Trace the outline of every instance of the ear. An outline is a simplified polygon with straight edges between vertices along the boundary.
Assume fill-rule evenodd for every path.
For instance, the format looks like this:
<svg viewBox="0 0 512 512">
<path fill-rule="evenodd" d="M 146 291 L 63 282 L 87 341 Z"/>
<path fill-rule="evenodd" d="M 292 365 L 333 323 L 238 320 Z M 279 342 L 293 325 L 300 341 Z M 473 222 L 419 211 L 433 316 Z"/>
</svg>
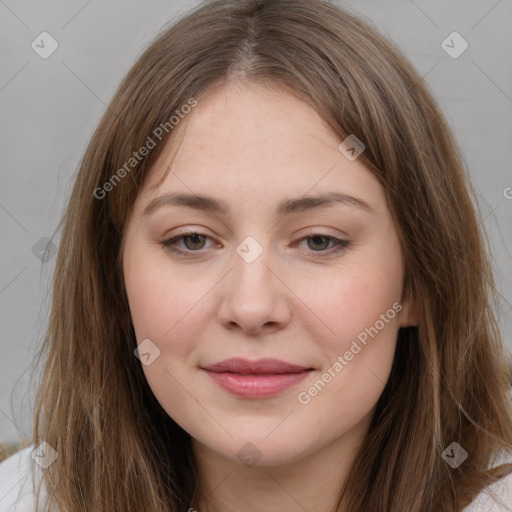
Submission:
<svg viewBox="0 0 512 512">
<path fill-rule="evenodd" d="M 417 326 L 419 322 L 419 307 L 417 299 L 417 295 L 414 293 L 409 285 L 405 285 L 404 288 L 401 301 L 402 309 L 400 312 L 399 321 L 400 327 L 406 327 Z"/>
</svg>

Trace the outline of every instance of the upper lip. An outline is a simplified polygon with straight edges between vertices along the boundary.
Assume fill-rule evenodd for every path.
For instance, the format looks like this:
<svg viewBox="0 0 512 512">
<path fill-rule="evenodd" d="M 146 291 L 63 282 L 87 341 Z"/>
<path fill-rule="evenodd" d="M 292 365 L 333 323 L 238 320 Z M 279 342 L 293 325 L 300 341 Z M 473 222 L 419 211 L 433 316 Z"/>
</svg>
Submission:
<svg viewBox="0 0 512 512">
<path fill-rule="evenodd" d="M 313 368 L 292 364 L 281 360 L 269 358 L 253 361 L 240 358 L 232 358 L 201 368 L 213 372 L 229 372 L 239 374 L 274 374 L 297 373 L 312 369 Z"/>
</svg>

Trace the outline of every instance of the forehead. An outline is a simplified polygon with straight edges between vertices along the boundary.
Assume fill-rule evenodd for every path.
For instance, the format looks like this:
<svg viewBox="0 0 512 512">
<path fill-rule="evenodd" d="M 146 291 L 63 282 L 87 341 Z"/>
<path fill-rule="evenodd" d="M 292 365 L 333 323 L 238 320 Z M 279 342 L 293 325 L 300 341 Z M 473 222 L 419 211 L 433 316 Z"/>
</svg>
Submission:
<svg viewBox="0 0 512 512">
<path fill-rule="evenodd" d="M 198 105 L 183 121 L 166 145 L 153 166 L 144 188 L 144 195 L 147 199 L 165 191 L 176 191 L 220 196 L 228 194 L 247 197 L 251 196 L 270 197 L 274 191 L 282 196 L 285 190 L 292 196 L 302 195 L 313 189 L 315 193 L 329 192 L 334 188 L 374 195 L 383 196 L 377 180 L 361 160 L 349 161 L 338 149 L 341 140 L 312 107 L 284 90 L 252 85 L 227 85 L 213 91 L 198 101 Z"/>
<path fill-rule="evenodd" d="M 312 107 L 282 89 L 252 84 L 227 84 L 222 87 L 217 87 L 198 100 L 198 104 L 175 129 L 155 167 L 161 167 L 165 160 L 169 161 L 172 152 L 182 158 L 203 160 L 208 156 L 215 156 L 215 162 L 227 164 L 243 157 L 253 160 L 289 161 L 292 152 L 297 155 L 313 148 L 336 149 L 337 137 Z"/>
</svg>

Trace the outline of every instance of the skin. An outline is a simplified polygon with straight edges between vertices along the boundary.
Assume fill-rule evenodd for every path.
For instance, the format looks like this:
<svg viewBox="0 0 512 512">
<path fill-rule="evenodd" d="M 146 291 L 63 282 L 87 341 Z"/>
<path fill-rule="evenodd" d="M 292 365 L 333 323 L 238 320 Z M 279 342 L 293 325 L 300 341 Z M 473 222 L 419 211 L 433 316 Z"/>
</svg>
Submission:
<svg viewBox="0 0 512 512">
<path fill-rule="evenodd" d="M 382 186 L 360 159 L 350 161 L 337 149 L 341 141 L 311 107 L 282 90 L 247 84 L 227 84 L 204 97 L 179 127 L 180 145 L 170 145 L 160 154 L 136 200 L 124 232 L 123 269 L 132 318 L 138 343 L 147 338 L 159 348 L 161 354 L 143 370 L 154 395 L 172 418 L 191 435 L 201 485 L 207 495 L 208 509 L 202 496 L 193 504 L 197 510 L 303 511 L 324 512 L 333 510 L 340 488 L 368 429 L 370 418 L 389 376 L 399 327 L 416 323 L 415 310 L 403 294 L 404 267 L 402 252 Z M 255 360 L 268 356 L 315 369 L 303 382 L 273 397 L 256 399 L 236 397 L 218 386 L 200 367 L 234 357 Z M 306 406 L 298 401 L 298 394 L 307 389 L 343 355 L 361 332 L 373 325 L 396 302 L 403 307 Z M 370 205 L 373 213 L 343 203 L 277 217 L 274 210 L 279 200 L 335 191 L 358 197 Z M 168 192 L 207 194 L 227 202 L 231 211 L 225 216 L 181 206 L 165 205 L 146 216 L 142 213 L 151 200 Z M 247 236 L 252 236 L 264 252 L 249 264 L 235 250 Z M 162 246 L 163 241 L 189 231 L 201 233 L 208 238 L 182 239 L 176 245 L 187 253 L 179 255 Z M 250 441 L 261 456 L 256 465 L 246 467 L 236 454 Z M 349 241 L 349 245 L 336 254 L 327 239 L 309 238 L 313 233 Z"/>
</svg>

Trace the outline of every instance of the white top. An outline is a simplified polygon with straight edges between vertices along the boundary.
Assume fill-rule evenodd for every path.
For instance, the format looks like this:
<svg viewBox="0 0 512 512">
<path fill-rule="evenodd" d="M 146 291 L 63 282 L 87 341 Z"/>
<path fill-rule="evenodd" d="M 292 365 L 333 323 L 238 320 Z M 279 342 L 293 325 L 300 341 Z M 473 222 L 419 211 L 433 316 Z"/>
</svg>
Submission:
<svg viewBox="0 0 512 512">
<path fill-rule="evenodd" d="M 33 483 L 31 476 L 32 467 L 36 464 L 32 458 L 33 445 L 16 453 L 7 459 L 0 463 L 0 512 L 34 512 L 35 498 Z M 40 506 L 44 506 L 44 500 L 46 496 L 44 488 L 40 491 Z M 36 472 L 36 474 L 41 475 L 41 473 Z"/>
<path fill-rule="evenodd" d="M 34 502 L 35 498 L 30 473 L 31 467 L 36 464 L 32 457 L 33 445 L 16 453 L 9 458 L 0 463 L 0 512 L 34 512 Z M 512 512 L 512 474 L 509 474 L 491 485 L 481 492 L 476 498 L 463 512 Z M 512 453 L 510 457 L 500 459 L 496 465 L 512 460 Z M 41 507 L 46 497 L 44 487 L 40 494 L 42 498 Z M 38 471 L 42 471 L 38 465 Z"/>
</svg>

